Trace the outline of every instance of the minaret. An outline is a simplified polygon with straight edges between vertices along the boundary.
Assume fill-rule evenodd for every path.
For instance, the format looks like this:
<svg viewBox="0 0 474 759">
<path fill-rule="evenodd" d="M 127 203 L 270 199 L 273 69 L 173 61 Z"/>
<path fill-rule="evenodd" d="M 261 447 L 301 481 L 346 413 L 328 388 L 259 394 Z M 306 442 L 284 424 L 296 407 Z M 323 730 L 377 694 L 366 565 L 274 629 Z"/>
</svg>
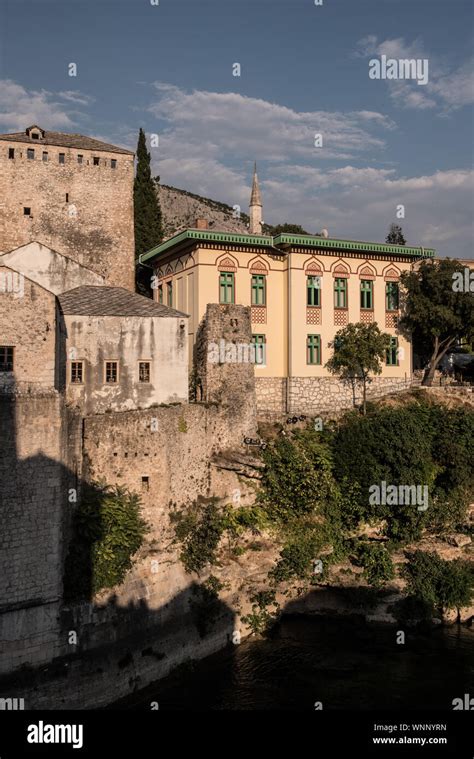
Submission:
<svg viewBox="0 0 474 759">
<path fill-rule="evenodd" d="M 255 162 L 254 169 L 252 189 L 249 210 L 250 223 L 249 228 L 250 234 L 255 234 L 260 235 L 262 232 L 262 204 Z"/>
</svg>

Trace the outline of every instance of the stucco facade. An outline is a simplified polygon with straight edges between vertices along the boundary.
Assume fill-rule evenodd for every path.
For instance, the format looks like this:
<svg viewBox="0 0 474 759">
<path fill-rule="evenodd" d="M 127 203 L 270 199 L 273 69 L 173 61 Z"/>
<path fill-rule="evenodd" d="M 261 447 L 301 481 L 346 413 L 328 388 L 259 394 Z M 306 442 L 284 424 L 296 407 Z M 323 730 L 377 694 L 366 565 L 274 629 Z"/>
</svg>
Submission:
<svg viewBox="0 0 474 759">
<path fill-rule="evenodd" d="M 349 323 L 377 323 L 381 330 L 396 338 L 396 361 L 383 367 L 378 383 L 400 385 L 410 381 L 412 370 L 411 342 L 397 330 L 398 307 L 388 303 L 388 290 L 398 286 L 400 275 L 421 258 L 434 256 L 433 250 L 382 244 L 335 240 L 310 236 L 280 235 L 275 238 L 263 236 L 239 235 L 200 230 L 187 230 L 152 250 L 142 259 L 155 266 L 155 298 L 166 303 L 171 291 L 173 306 L 189 313 L 189 350 L 191 355 L 198 327 L 209 303 L 222 303 L 221 274 L 229 274 L 232 285 L 228 292 L 235 303 L 251 307 L 252 334 L 265 343 L 265 361 L 255 366 L 259 407 L 275 411 L 275 397 L 282 399 L 276 403 L 282 411 L 293 409 L 309 411 L 320 402 L 318 392 L 310 402 L 310 387 L 329 391 L 328 380 L 332 378 L 325 366 L 332 353 L 331 343 L 337 331 Z M 262 303 L 255 304 L 255 282 L 263 288 Z M 369 307 L 362 307 L 362 288 L 370 290 Z M 316 297 L 308 294 L 309 280 L 320 290 Z M 311 364 L 308 340 L 316 346 Z M 336 292 L 337 288 L 345 290 L 343 300 Z M 319 305 L 309 305 L 312 296 Z"/>
</svg>

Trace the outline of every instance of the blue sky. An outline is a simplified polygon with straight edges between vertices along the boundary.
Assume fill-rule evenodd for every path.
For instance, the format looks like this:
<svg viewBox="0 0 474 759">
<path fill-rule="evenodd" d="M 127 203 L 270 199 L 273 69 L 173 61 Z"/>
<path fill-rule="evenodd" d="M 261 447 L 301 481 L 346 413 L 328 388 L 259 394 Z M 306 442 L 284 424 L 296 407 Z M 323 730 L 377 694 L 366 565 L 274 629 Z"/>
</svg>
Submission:
<svg viewBox="0 0 474 759">
<path fill-rule="evenodd" d="M 464 0 L 323 0 L 322 7 L 309 0 L 159 0 L 157 7 L 147 0 L 0 0 L 0 132 L 17 131 L 35 122 L 46 128 L 88 134 L 135 149 L 138 127 L 159 135 L 159 146 L 152 149 L 153 169 L 163 182 L 247 208 L 253 161 L 258 161 L 266 221 L 299 223 L 312 233 L 326 226 L 333 237 L 382 240 L 400 205 L 406 206 L 402 224 L 408 243 L 435 247 L 441 255 L 472 257 L 473 4 Z M 382 56 L 429 60 L 429 82 L 424 86 L 408 80 L 370 80 L 369 59 Z M 77 63 L 77 77 L 67 75 L 70 62 Z M 314 134 L 323 134 L 323 147 L 314 147 Z M 241 77 L 233 76 L 233 63 L 241 64 Z"/>
</svg>

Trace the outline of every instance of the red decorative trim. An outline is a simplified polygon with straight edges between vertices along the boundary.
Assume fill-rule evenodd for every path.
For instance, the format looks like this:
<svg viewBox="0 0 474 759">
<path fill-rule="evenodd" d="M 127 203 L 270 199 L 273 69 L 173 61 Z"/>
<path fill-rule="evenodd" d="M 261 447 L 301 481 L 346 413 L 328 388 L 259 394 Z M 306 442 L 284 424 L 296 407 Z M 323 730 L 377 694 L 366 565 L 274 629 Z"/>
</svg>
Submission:
<svg viewBox="0 0 474 759">
<path fill-rule="evenodd" d="M 251 306 L 251 323 L 258 323 L 267 324 L 267 311 L 266 306 Z"/>
<path fill-rule="evenodd" d="M 306 311 L 306 323 L 311 324 L 320 325 L 322 322 L 322 311 L 321 307 L 317 306 L 307 306 Z"/>
</svg>

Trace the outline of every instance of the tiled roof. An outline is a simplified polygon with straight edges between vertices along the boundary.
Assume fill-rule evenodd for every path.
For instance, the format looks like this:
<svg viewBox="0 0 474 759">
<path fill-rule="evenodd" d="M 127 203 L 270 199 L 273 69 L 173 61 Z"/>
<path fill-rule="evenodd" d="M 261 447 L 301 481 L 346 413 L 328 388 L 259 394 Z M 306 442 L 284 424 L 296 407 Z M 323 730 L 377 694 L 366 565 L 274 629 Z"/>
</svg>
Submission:
<svg viewBox="0 0 474 759">
<path fill-rule="evenodd" d="M 96 286 L 81 286 L 58 295 L 58 299 L 63 313 L 71 315 L 106 316 L 131 316 L 154 317 L 186 317 L 186 314 L 120 287 Z"/>
<path fill-rule="evenodd" d="M 120 153 L 130 155 L 134 155 L 133 151 L 100 141 L 88 136 L 77 134 L 69 134 L 53 131 L 43 130 L 44 136 L 40 139 L 31 139 L 26 132 L 0 134 L 0 140 L 4 141 L 43 145 L 51 145 L 61 147 L 72 148 Z"/>
</svg>

